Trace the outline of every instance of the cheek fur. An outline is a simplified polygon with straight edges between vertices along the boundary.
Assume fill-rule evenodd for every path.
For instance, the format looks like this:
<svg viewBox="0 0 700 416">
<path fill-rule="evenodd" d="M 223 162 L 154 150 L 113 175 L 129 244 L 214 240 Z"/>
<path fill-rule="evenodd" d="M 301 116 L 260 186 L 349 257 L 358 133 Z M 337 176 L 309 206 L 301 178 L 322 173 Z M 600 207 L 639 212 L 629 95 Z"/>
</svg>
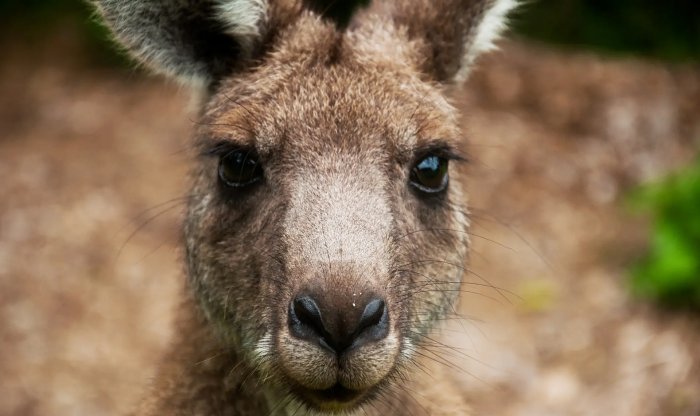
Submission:
<svg viewBox="0 0 700 416">
<path fill-rule="evenodd" d="M 402 259 L 396 270 L 404 283 L 401 290 L 408 312 L 406 331 L 410 337 L 426 335 L 447 315 L 452 311 L 460 293 L 461 282 L 468 271 L 467 256 L 469 245 L 469 222 L 466 208 L 454 208 L 461 205 L 452 201 L 463 200 L 460 184 L 454 179 L 443 201 L 426 203 L 416 198 L 400 199 L 401 203 L 397 217 L 405 219 L 397 223 L 397 249 Z"/>
<path fill-rule="evenodd" d="M 239 201 L 226 199 L 204 175 L 200 175 L 190 201 L 188 222 L 185 230 L 186 254 L 189 280 L 204 313 L 217 329 L 220 336 L 225 342 L 237 345 L 251 353 L 270 329 L 277 325 L 271 305 L 278 305 L 286 293 L 280 293 L 285 287 L 279 283 L 285 274 L 283 260 L 285 248 L 279 237 L 279 221 L 274 218 L 284 216 L 284 201 L 272 201 L 255 194 L 247 194 Z M 269 214 L 263 217 L 252 215 L 255 206 Z"/>
</svg>

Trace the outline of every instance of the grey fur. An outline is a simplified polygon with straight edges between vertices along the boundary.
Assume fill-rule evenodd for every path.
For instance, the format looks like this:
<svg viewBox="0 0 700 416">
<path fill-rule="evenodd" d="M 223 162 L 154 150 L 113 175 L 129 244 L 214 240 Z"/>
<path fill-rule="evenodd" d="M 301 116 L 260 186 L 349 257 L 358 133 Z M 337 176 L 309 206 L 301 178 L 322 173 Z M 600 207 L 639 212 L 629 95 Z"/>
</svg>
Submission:
<svg viewBox="0 0 700 416">
<path fill-rule="evenodd" d="M 423 60 L 421 69 L 441 82 L 461 82 L 465 80 L 477 56 L 493 48 L 493 44 L 505 28 L 507 14 L 518 5 L 518 0 L 375 0 L 372 7 L 379 15 L 390 15 L 397 26 L 406 28 L 409 39 L 416 41 L 422 48 L 420 55 Z"/>
<path fill-rule="evenodd" d="M 94 0 L 94 3 L 118 41 L 125 46 L 134 57 L 153 70 L 179 79 L 188 84 L 208 84 L 227 74 L 237 62 L 245 58 L 259 34 L 252 33 L 249 27 L 244 33 L 236 33 L 236 24 L 229 19 L 225 21 L 221 15 L 222 5 L 220 1 L 206 0 Z M 225 2 L 228 9 L 235 8 L 237 2 L 243 7 L 249 6 L 250 0 L 233 0 Z M 264 22 L 264 15 L 260 14 L 260 27 Z"/>
</svg>

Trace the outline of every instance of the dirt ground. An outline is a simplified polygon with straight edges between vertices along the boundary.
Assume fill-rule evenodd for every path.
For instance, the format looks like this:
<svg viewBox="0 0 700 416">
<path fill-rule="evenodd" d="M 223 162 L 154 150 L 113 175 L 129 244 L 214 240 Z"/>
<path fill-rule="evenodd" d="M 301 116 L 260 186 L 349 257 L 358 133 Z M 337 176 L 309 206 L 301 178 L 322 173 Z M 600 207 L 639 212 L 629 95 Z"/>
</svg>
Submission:
<svg viewBox="0 0 700 416">
<path fill-rule="evenodd" d="M 700 317 L 662 311 L 628 296 L 626 269 L 644 249 L 647 229 L 644 219 L 631 217 L 623 205 L 623 194 L 635 185 L 658 177 L 692 160 L 700 144 L 700 68 L 603 59 L 593 56 L 552 52 L 533 45 L 513 43 L 482 62 L 470 83 L 453 98 L 465 115 L 464 125 L 473 160 L 468 172 L 474 224 L 471 283 L 486 279 L 502 291 L 471 285 L 458 306 L 462 319 L 452 320 L 442 332 L 453 349 L 443 355 L 478 415 L 546 416 L 551 415 L 700 416 Z M 186 92 L 134 71 L 127 74 L 87 69 L 52 58 L 19 58 L 0 61 L 0 398 L 0 415 L 114 415 L 129 410 L 153 373 L 153 363 L 171 337 L 170 323 L 183 278 L 178 237 L 189 160 L 188 133 L 194 125 Z"/>
</svg>

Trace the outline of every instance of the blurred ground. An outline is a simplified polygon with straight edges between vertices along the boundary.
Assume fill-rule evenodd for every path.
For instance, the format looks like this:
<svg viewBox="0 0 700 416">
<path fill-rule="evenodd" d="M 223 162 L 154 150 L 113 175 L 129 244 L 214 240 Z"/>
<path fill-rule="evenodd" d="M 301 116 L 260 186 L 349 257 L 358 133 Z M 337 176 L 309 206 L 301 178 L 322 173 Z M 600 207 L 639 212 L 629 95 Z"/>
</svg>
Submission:
<svg viewBox="0 0 700 416">
<path fill-rule="evenodd" d="M 465 90 L 454 96 L 464 115 L 474 163 L 468 170 L 475 227 L 471 282 L 483 283 L 482 278 L 505 290 L 499 292 L 467 284 L 464 288 L 482 293 L 464 295 L 459 309 L 465 320 L 451 322 L 443 333 L 457 350 L 444 352 L 478 415 L 545 416 L 549 415 L 700 416 L 700 320 L 697 315 L 663 312 L 629 298 L 625 284 L 627 264 L 643 251 L 646 236 L 644 219 L 630 218 L 620 203 L 625 190 L 691 161 L 700 142 L 700 68 L 688 66 L 671 67 L 636 61 L 604 61 L 593 56 L 556 54 L 530 45 L 512 44 L 484 61 Z M 62 55 L 38 57 L 21 54 L 0 61 L 0 301 L 0 415 L 113 415 L 129 410 L 152 374 L 154 360 L 168 341 L 171 318 L 182 279 L 178 245 L 179 227 L 189 154 L 186 140 L 192 125 L 187 93 L 134 73 L 130 75 L 89 70 Z"/>
</svg>

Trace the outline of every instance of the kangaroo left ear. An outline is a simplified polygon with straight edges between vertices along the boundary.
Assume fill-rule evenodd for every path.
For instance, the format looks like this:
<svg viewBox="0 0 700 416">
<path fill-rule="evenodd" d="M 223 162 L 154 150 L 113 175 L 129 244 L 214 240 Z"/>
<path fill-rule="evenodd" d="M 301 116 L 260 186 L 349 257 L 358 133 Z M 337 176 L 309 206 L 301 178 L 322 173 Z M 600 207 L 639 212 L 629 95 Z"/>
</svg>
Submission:
<svg viewBox="0 0 700 416">
<path fill-rule="evenodd" d="M 507 15 L 519 4 L 518 0 L 375 0 L 372 8 L 375 13 L 384 17 L 389 16 L 397 30 L 406 34 L 410 42 L 417 48 L 416 53 L 422 60 L 417 64 L 421 70 L 429 74 L 438 82 L 459 83 L 465 80 L 477 57 L 494 48 L 494 44 L 506 27 Z"/>
<path fill-rule="evenodd" d="M 210 85 L 232 70 L 252 52 L 263 35 L 266 23 L 268 0 L 91 0 L 119 42 L 137 59 L 151 69 L 177 79 L 184 83 L 199 86 Z"/>
</svg>

